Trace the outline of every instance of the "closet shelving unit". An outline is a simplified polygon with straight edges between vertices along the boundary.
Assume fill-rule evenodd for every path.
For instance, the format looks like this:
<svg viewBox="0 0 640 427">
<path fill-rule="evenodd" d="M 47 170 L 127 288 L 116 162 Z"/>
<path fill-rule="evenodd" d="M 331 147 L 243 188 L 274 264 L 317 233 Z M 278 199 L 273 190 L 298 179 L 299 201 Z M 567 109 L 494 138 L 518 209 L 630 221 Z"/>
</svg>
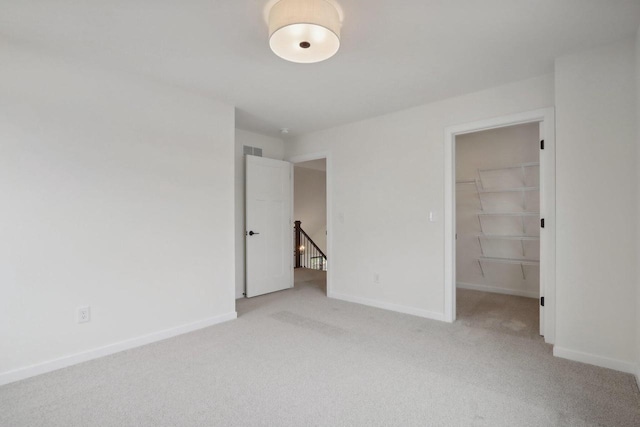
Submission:
<svg viewBox="0 0 640 427">
<path fill-rule="evenodd" d="M 539 235 L 528 234 L 526 218 L 539 218 L 540 212 L 530 210 L 527 201 L 527 193 L 539 191 L 539 186 L 529 186 L 527 171 L 537 167 L 539 176 L 539 162 L 520 164 L 501 168 L 485 169 L 478 169 L 479 179 L 455 182 L 459 185 L 473 185 L 479 201 L 480 210 L 476 212 L 481 232 L 473 235 L 478 241 L 482 256 L 478 257 L 477 261 L 483 277 L 485 276 L 485 270 L 482 263 L 494 263 L 520 265 L 523 281 L 527 278 L 525 266 L 539 266 L 539 260 L 526 258 L 525 241 L 539 241 Z M 483 240 L 519 241 L 521 244 L 522 258 L 513 257 L 511 258 L 490 256 L 486 255 Z M 486 209 L 488 203 L 484 198 L 489 194 L 504 194 L 507 193 L 521 193 L 521 210 L 506 211 Z M 485 218 L 497 219 L 502 218 L 520 218 L 521 228 L 521 233 L 515 234 L 488 233 Z M 512 179 L 519 169 L 520 177 L 519 182 L 512 182 L 513 186 L 486 185 L 485 181 L 491 182 L 490 174 L 498 175 L 510 172 Z M 536 230 L 539 230 L 536 220 Z"/>
</svg>

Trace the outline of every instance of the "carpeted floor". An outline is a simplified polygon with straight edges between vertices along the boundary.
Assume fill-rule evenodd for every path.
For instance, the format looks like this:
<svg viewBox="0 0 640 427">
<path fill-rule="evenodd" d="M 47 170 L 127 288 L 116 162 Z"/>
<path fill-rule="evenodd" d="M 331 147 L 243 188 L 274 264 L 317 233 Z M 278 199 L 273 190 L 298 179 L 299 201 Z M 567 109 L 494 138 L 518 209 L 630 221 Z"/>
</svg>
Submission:
<svg viewBox="0 0 640 427">
<path fill-rule="evenodd" d="M 540 336 L 538 299 L 511 296 L 500 294 L 457 289 L 457 319 L 469 328 L 477 328 L 499 333 L 507 334 L 537 341 L 544 340 Z"/>
<path fill-rule="evenodd" d="M 325 298 L 322 275 L 299 272 L 294 289 L 238 302 L 238 320 L 54 372 L 0 388 L 0 426 L 430 426 L 640 426 L 640 396 L 633 376 L 556 358 L 537 333 L 536 300 L 459 290 L 459 320 L 453 325 Z"/>
</svg>

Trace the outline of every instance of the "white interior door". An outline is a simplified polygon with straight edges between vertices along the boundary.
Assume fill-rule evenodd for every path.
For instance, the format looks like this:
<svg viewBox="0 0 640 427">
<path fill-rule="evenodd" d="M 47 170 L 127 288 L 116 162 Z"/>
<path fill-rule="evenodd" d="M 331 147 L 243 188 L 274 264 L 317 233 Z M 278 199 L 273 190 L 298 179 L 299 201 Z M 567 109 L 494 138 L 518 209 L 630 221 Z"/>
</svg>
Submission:
<svg viewBox="0 0 640 427">
<path fill-rule="evenodd" d="M 293 287 L 293 225 L 291 220 L 292 202 L 292 166 L 288 162 L 247 155 L 246 160 L 246 193 L 245 197 L 246 215 L 246 297 L 252 297 Z"/>
</svg>

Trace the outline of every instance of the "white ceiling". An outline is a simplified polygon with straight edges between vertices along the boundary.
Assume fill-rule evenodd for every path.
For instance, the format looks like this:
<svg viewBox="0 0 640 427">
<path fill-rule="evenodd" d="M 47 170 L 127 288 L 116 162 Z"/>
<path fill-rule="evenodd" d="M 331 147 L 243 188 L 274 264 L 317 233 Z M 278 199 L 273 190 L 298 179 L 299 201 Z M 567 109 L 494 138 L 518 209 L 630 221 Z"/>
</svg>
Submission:
<svg viewBox="0 0 640 427">
<path fill-rule="evenodd" d="M 279 137 L 279 128 L 290 127 L 292 135 L 325 128 L 493 86 L 552 72 L 554 57 L 632 36 L 640 22 L 640 0 L 338 0 L 344 12 L 341 49 L 334 58 L 319 64 L 294 64 L 281 60 L 269 50 L 264 12 L 267 0 L 0 0 L 0 37 L 124 72 L 137 74 L 222 100 L 237 107 L 237 127 Z"/>
</svg>

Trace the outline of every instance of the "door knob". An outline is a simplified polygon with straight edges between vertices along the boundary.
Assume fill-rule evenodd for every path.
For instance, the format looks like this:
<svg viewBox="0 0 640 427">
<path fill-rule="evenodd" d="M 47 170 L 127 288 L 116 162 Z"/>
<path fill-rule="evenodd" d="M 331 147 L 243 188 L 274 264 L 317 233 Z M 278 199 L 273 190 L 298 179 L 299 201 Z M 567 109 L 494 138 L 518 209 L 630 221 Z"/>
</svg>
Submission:
<svg viewBox="0 0 640 427">
<path fill-rule="evenodd" d="M 261 234 L 256 232 L 250 231 L 248 232 L 249 236 L 251 236 L 259 234 Z"/>
</svg>

